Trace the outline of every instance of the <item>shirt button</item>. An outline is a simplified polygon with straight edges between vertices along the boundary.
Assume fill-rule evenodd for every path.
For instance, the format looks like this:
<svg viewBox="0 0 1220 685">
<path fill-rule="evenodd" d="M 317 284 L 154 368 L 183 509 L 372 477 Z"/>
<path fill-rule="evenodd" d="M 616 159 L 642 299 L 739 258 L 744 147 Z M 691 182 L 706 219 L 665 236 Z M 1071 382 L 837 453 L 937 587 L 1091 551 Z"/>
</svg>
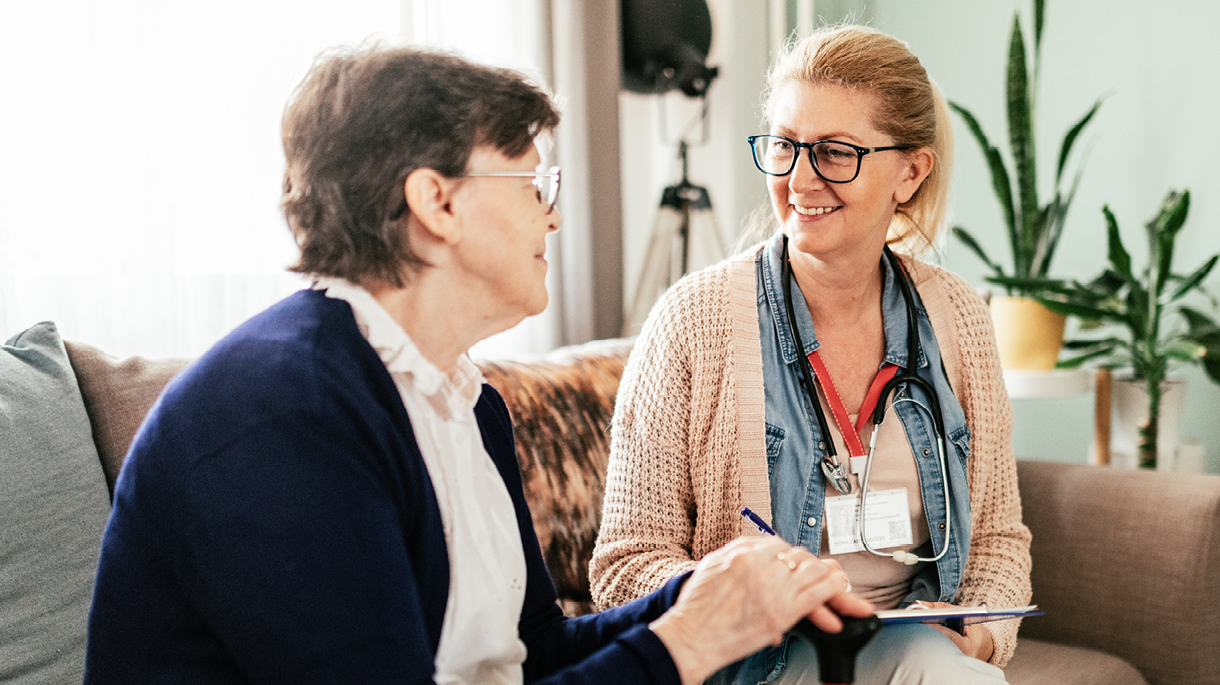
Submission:
<svg viewBox="0 0 1220 685">
<path fill-rule="evenodd" d="M 823 441 L 819 441 L 817 446 L 819 450 L 825 450 L 825 442 Z"/>
<path fill-rule="evenodd" d="M 923 457 L 927 457 L 931 454 L 930 449 L 926 448 L 925 447 L 922 451 Z"/>
<path fill-rule="evenodd" d="M 455 441 L 459 446 L 463 446 L 466 444 L 467 438 L 466 434 L 463 432 L 458 432 L 455 437 Z"/>
<path fill-rule="evenodd" d="M 939 522 L 937 528 L 938 526 L 938 530 L 943 531 L 947 528 L 945 522 Z"/>
<path fill-rule="evenodd" d="M 808 526 L 812 527 L 816 527 L 818 523 L 818 518 L 813 516 L 809 516 L 806 522 Z"/>
</svg>

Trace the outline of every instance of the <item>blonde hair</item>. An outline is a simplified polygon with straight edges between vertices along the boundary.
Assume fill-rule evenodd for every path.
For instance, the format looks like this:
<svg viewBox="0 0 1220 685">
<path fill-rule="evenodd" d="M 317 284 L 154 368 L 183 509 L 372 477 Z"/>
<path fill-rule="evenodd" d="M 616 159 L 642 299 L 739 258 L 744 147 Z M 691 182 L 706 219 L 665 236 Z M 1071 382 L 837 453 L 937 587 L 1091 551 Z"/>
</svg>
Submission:
<svg viewBox="0 0 1220 685">
<path fill-rule="evenodd" d="M 930 148 L 934 159 L 933 169 L 911 198 L 898 206 L 889 227 L 888 243 L 908 254 L 918 254 L 933 246 L 947 221 L 953 145 L 948 105 L 943 95 L 906 43 L 869 27 L 849 25 L 820 28 L 809 36 L 786 47 L 770 71 L 764 96 L 764 117 L 768 125 L 780 86 L 790 83 L 818 86 L 833 85 L 872 94 L 876 99 L 873 126 L 893 139 L 897 143 Z"/>
</svg>

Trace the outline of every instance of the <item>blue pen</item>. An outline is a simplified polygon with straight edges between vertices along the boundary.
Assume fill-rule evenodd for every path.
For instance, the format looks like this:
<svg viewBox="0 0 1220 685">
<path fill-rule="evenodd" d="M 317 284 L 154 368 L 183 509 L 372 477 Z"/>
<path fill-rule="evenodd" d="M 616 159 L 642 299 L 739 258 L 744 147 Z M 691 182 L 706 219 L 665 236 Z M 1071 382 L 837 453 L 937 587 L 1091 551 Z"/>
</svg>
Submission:
<svg viewBox="0 0 1220 685">
<path fill-rule="evenodd" d="M 749 520 L 764 534 L 772 536 L 776 535 L 775 531 L 760 517 L 747 507 L 743 507 L 740 511 L 741 515 Z"/>
</svg>

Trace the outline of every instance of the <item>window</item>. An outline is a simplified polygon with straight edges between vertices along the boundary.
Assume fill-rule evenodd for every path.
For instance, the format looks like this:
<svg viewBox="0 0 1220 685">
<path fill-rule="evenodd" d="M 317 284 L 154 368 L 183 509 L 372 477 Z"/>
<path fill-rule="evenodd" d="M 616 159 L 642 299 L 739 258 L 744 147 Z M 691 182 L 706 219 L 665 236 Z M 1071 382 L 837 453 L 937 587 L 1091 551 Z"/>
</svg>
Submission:
<svg viewBox="0 0 1220 685">
<path fill-rule="evenodd" d="M 306 283 L 286 270 L 296 251 L 278 207 L 283 163 L 278 124 L 285 101 L 321 49 L 371 39 L 402 41 L 403 35 L 433 44 L 474 46 L 471 57 L 517 66 L 537 64 L 539 34 L 520 27 L 541 26 L 536 13 L 514 11 L 535 2 L 388 0 L 275 0 L 187 3 L 168 0 L 71 0 L 55 3 L 17 3 L 0 10 L 0 57 L 7 66 L 0 74 L 6 107 L 0 108 L 0 340 L 42 320 L 55 320 L 65 338 L 91 343 L 114 355 L 193 356 L 201 353 L 240 322 Z"/>
</svg>

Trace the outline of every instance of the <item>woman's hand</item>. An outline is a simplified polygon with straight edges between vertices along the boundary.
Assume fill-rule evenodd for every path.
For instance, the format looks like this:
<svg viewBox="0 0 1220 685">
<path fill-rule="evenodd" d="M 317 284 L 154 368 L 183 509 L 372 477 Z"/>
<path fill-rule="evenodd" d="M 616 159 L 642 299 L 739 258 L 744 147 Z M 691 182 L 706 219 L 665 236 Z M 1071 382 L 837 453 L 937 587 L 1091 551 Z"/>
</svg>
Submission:
<svg viewBox="0 0 1220 685">
<path fill-rule="evenodd" d="M 943 625 L 933 624 L 931 626 L 949 637 L 959 648 L 963 654 L 974 657 L 985 662 L 990 659 L 994 651 L 994 643 L 990 632 L 980 624 L 965 624 L 962 634 Z M 919 602 L 918 604 L 935 609 L 943 609 L 954 608 L 958 605 L 942 602 Z"/>
<path fill-rule="evenodd" d="M 823 562 L 802 548 L 795 548 L 775 537 L 748 537 L 734 541 L 701 559 L 672 608 L 649 625 L 672 655 L 684 683 L 700 683 L 722 667 L 751 654 L 768 645 L 778 645 L 786 631 L 806 616 L 828 633 L 842 630 L 839 614 L 864 618 L 874 610 L 871 604 L 849 592 L 849 580 L 835 561 Z"/>
</svg>

